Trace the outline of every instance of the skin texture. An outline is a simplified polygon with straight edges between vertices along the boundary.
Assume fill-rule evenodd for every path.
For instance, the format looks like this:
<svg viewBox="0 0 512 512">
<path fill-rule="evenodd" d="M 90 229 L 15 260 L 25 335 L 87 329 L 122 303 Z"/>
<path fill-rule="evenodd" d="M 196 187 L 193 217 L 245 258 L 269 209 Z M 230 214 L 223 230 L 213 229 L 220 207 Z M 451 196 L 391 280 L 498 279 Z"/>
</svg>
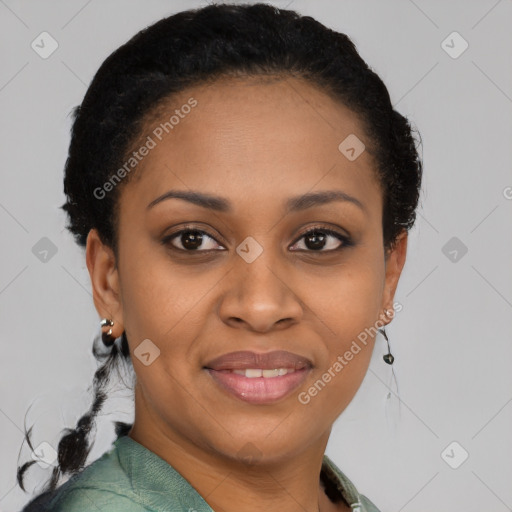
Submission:
<svg viewBox="0 0 512 512">
<path fill-rule="evenodd" d="M 368 150 L 350 162 L 337 147 L 351 133 L 370 146 L 357 115 L 315 87 L 297 78 L 263 81 L 239 77 L 191 88 L 169 101 L 169 115 L 193 96 L 199 104 L 146 156 L 136 169 L 137 179 L 125 184 L 120 197 L 119 254 L 117 265 L 112 250 L 101 243 L 95 229 L 90 231 L 85 255 L 92 282 L 94 302 L 100 316 L 114 319 L 113 335 L 117 337 L 126 329 L 137 379 L 135 394 L 135 423 L 129 435 L 168 462 L 187 479 L 216 511 L 265 512 L 350 510 L 346 505 L 330 503 L 319 482 L 320 468 L 332 425 L 353 398 L 367 371 L 374 344 L 374 338 L 306 405 L 296 398 L 326 372 L 365 328 L 389 322 L 382 310 L 392 310 L 393 297 L 406 258 L 407 235 L 405 231 L 388 256 L 383 248 L 381 191 L 375 173 L 375 163 Z M 254 405 L 221 391 L 203 367 L 212 358 L 237 350 L 264 352 L 281 349 L 307 356 L 314 366 L 301 388 L 274 404 Z M 319 190 L 343 190 L 363 203 L 365 212 L 350 202 L 333 202 L 286 214 L 283 204 L 288 198 Z M 169 190 L 196 190 L 229 199 L 233 212 L 215 212 L 179 199 L 168 199 L 147 210 L 148 203 Z M 320 223 L 350 237 L 352 247 L 329 235 L 324 249 L 309 249 L 302 234 Z M 187 225 L 207 232 L 200 250 L 211 249 L 210 253 L 185 252 L 186 233 L 163 245 L 160 240 Z M 250 235 L 264 248 L 262 254 L 250 264 L 237 254 L 236 247 Z M 147 338 L 160 350 L 160 355 L 147 367 L 132 353 Z M 250 466 L 241 459 L 249 441 L 260 452 L 259 460 Z"/>
</svg>

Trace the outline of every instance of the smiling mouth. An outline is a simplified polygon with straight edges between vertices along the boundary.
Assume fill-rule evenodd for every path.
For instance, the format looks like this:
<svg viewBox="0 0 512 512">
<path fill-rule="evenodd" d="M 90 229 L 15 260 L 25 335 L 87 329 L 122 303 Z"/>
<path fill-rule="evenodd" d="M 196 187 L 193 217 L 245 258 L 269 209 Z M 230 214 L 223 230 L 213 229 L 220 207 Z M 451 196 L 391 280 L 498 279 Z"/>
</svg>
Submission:
<svg viewBox="0 0 512 512">
<path fill-rule="evenodd" d="M 243 401 L 255 404 L 267 404 L 276 402 L 290 395 L 292 391 L 298 388 L 304 381 L 312 368 L 308 366 L 300 369 L 287 368 L 267 369 L 236 369 L 216 370 L 209 368 L 205 368 L 217 386 L 224 392 L 228 392 L 229 395 Z"/>
<path fill-rule="evenodd" d="M 233 369 L 219 370 L 217 371 L 233 373 L 244 376 L 248 378 L 257 378 L 261 377 L 266 378 L 272 378 L 285 375 L 296 371 L 296 368 L 287 368 L 265 369 L 252 369 L 249 368 L 245 369 Z"/>
</svg>

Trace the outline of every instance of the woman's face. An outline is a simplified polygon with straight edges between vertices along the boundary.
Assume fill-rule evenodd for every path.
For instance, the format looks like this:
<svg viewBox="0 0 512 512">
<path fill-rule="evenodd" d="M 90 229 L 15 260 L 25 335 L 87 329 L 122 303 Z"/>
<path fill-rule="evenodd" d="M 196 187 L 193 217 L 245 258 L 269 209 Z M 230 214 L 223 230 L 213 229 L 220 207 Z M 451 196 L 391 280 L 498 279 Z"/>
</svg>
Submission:
<svg viewBox="0 0 512 512">
<path fill-rule="evenodd" d="M 329 434 L 333 422 L 352 400 L 367 371 L 374 343 L 373 332 L 362 343 L 361 332 L 386 322 L 383 309 L 392 309 L 393 296 L 405 258 L 406 235 L 385 261 L 382 228 L 382 198 L 371 155 L 353 141 L 368 142 L 357 115 L 309 84 L 292 78 L 278 81 L 232 79 L 186 90 L 169 102 L 169 110 L 146 131 L 148 152 L 136 166 L 137 179 L 127 183 L 120 197 L 119 252 L 118 268 L 114 268 L 111 250 L 101 245 L 93 229 L 88 239 L 87 260 L 93 282 L 95 302 L 100 315 L 115 319 L 114 335 L 119 336 L 125 328 L 137 378 L 137 419 L 154 437 L 165 436 L 229 458 L 250 456 L 251 450 L 272 461 L 293 454 Z M 297 355 L 309 366 L 287 375 L 252 377 L 212 369 L 211 361 L 231 352 L 250 351 L 260 354 L 279 350 Z M 155 201 L 170 190 L 184 194 L 198 193 L 190 200 L 173 197 Z M 295 366 L 294 359 L 269 362 L 270 368 Z M 235 357 L 224 368 L 242 367 L 241 360 Z M 216 198 L 199 204 L 199 194 Z M 259 368 L 265 364 L 259 360 L 244 367 Z M 167 131 L 161 127 L 174 114 Z M 303 236 L 316 227 L 317 234 Z M 235 390 L 227 390 L 228 380 Z"/>
</svg>

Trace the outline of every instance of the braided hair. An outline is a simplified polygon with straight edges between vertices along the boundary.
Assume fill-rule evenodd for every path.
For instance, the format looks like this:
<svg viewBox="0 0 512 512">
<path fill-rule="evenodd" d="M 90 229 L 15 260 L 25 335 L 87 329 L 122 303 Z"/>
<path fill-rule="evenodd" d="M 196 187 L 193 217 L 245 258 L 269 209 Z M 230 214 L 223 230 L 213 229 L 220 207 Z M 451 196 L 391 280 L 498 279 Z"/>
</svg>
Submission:
<svg viewBox="0 0 512 512">
<path fill-rule="evenodd" d="M 119 370 L 119 358 L 122 358 L 131 365 L 128 341 L 124 332 L 120 338 L 120 347 L 117 346 L 117 339 L 115 343 L 107 342 L 106 338 L 102 337 L 103 348 L 99 346 L 99 337 L 96 338 L 93 344 L 93 353 L 96 359 L 103 364 L 96 370 L 93 379 L 93 401 L 90 408 L 77 422 L 75 428 L 66 428 L 58 444 L 58 465 L 53 468 L 51 478 L 42 492 L 47 495 L 56 488 L 61 476 L 65 474 L 73 474 L 83 469 L 93 444 L 89 444 L 88 437 L 94 425 L 95 418 L 102 408 L 107 398 L 106 388 L 109 383 L 114 368 Z M 17 482 L 24 491 L 23 478 L 24 474 L 36 461 L 32 460 L 17 468 Z M 133 424 L 114 421 L 116 437 L 127 435 Z M 35 451 L 31 440 L 32 426 L 25 433 L 25 439 L 31 450 Z"/>
<path fill-rule="evenodd" d="M 123 188 L 138 172 L 133 171 L 99 201 L 94 192 L 106 182 L 138 146 L 148 123 L 162 114 L 169 98 L 191 86 L 229 76 L 275 76 L 304 78 L 359 115 L 368 139 L 367 149 L 377 162 L 376 176 L 381 186 L 383 197 L 383 238 L 386 249 L 392 247 L 402 232 L 411 228 L 415 221 L 422 176 L 422 166 L 409 120 L 393 109 L 387 88 L 379 77 L 364 61 L 347 35 L 329 29 L 311 17 L 262 3 L 252 4 L 216 4 L 180 12 L 162 19 L 139 32 L 110 55 L 98 69 L 80 105 L 74 108 L 69 153 L 65 164 L 64 189 L 67 200 L 61 207 L 67 214 L 69 221 L 67 228 L 79 246 L 85 247 L 89 231 L 95 227 L 103 244 L 111 247 L 118 262 L 118 229 L 119 198 Z M 75 473 L 83 468 L 91 448 L 88 438 L 95 418 L 107 398 L 105 388 L 113 369 L 123 360 L 131 362 L 127 338 L 123 332 L 119 344 L 113 344 L 107 356 L 102 356 L 93 348 L 95 357 L 103 362 L 94 375 L 94 398 L 91 408 L 79 420 L 74 429 L 67 429 L 58 444 L 58 466 L 54 468 L 45 492 L 54 491 L 61 476 Z M 128 423 L 116 422 L 116 435 L 126 435 L 132 427 Z M 23 474 L 35 461 L 31 461 L 18 468 L 18 483 L 23 488 Z M 25 436 L 31 447 L 30 438 L 31 428 Z"/>
</svg>

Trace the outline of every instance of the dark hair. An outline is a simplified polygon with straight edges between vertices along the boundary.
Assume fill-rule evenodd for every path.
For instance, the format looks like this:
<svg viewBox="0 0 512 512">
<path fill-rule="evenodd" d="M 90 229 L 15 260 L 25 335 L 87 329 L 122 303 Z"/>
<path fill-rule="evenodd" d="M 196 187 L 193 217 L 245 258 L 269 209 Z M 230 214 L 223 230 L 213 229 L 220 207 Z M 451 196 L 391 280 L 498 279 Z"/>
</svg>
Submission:
<svg viewBox="0 0 512 512">
<path fill-rule="evenodd" d="M 67 212 L 70 222 L 67 228 L 81 247 L 85 247 L 89 230 L 96 228 L 103 243 L 112 248 L 118 261 L 118 201 L 122 187 L 137 173 L 131 173 L 100 201 L 93 191 L 106 183 L 137 148 L 148 122 L 158 118 L 171 97 L 191 86 L 231 76 L 301 78 L 316 86 L 356 113 L 363 124 L 368 139 L 366 147 L 377 164 L 376 175 L 383 194 L 383 228 L 384 246 L 390 249 L 404 230 L 409 230 L 414 224 L 422 177 L 422 165 L 409 121 L 393 109 L 386 86 L 359 55 L 353 43 L 346 35 L 329 29 L 311 17 L 265 4 L 222 4 L 184 11 L 163 19 L 142 30 L 111 54 L 103 63 L 95 75 L 80 106 L 74 108 L 70 147 L 65 166 L 64 191 L 68 199 L 61 208 Z M 54 490 L 61 475 L 76 473 L 83 468 L 91 447 L 87 439 L 96 415 L 106 399 L 104 387 L 119 357 L 130 360 L 127 338 L 123 332 L 119 346 L 114 344 L 105 362 L 94 374 L 94 403 L 73 429 L 67 429 L 58 446 L 58 461 L 46 490 Z M 127 435 L 132 425 L 116 422 L 116 435 Z M 18 481 L 21 487 L 24 473 L 34 460 L 18 468 Z M 100 360 L 99 352 L 93 347 L 93 353 Z M 30 444 L 30 428 L 25 437 Z"/>
</svg>

